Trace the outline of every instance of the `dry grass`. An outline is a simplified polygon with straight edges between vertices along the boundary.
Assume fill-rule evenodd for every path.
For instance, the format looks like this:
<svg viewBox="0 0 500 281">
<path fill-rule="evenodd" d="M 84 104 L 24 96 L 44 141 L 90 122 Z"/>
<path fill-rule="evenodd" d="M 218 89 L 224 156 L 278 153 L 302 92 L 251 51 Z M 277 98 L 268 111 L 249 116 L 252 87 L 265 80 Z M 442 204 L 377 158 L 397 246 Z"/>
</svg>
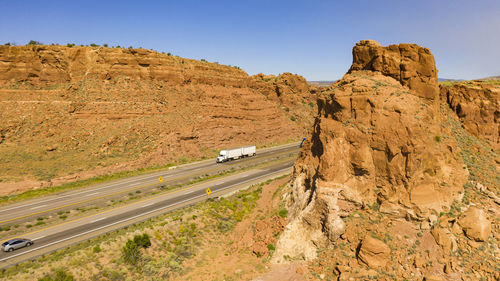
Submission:
<svg viewBox="0 0 500 281">
<path fill-rule="evenodd" d="M 203 276 L 195 278 L 197 272 L 207 271 L 216 273 L 221 277 L 232 275 L 230 280 L 246 274 L 255 274 L 264 270 L 266 261 L 257 258 L 241 260 L 234 267 L 245 267 L 245 272 L 239 271 L 235 273 L 227 270 L 227 265 L 218 264 L 215 258 L 225 254 L 240 237 L 228 239 L 236 226 L 248 221 L 250 214 L 260 214 L 263 203 L 258 203 L 264 188 L 266 192 L 266 198 L 270 198 L 279 185 L 289 179 L 282 177 L 278 180 L 270 181 L 251 187 L 228 198 L 213 199 L 119 230 L 42 257 L 34 261 L 26 262 L 2 271 L 0 280 L 36 280 L 44 276 L 52 275 L 61 270 L 71 275 L 77 280 L 146 280 L 176 280 L 181 279 L 186 280 L 181 276 L 190 276 L 190 280 L 203 280 Z M 141 260 L 136 265 L 129 265 L 124 262 L 121 249 L 129 238 L 145 233 L 151 237 L 152 246 L 147 249 L 141 249 Z M 197 266 L 186 266 L 185 261 L 194 260 Z M 247 257 L 252 258 L 252 254 L 247 252 Z M 240 254 L 236 252 L 233 260 Z"/>
</svg>

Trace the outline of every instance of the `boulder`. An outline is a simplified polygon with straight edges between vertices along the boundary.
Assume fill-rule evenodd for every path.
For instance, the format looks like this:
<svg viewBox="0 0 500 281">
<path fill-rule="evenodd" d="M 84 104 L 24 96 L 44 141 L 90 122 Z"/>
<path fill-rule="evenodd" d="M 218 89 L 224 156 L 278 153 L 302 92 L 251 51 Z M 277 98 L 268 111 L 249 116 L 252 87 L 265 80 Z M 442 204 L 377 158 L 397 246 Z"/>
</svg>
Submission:
<svg viewBox="0 0 500 281">
<path fill-rule="evenodd" d="M 377 268 L 384 267 L 390 258 L 390 248 L 382 241 L 378 239 L 374 238 L 370 236 L 367 236 L 362 240 L 360 249 L 358 255 L 358 259 L 362 262 L 368 266 L 372 268 Z"/>
<path fill-rule="evenodd" d="M 486 241 L 491 233 L 491 222 L 488 220 L 484 211 L 475 207 L 471 207 L 463 213 L 458 222 L 462 228 L 466 235 L 469 238 L 479 242 Z"/>
<path fill-rule="evenodd" d="M 449 230 L 444 228 L 440 228 L 437 224 L 432 228 L 431 233 L 435 240 L 437 244 L 441 246 L 446 253 L 447 253 L 451 250 L 455 250 L 453 249 L 456 248 L 456 243 L 454 239 L 451 237 L 453 237 Z"/>
</svg>

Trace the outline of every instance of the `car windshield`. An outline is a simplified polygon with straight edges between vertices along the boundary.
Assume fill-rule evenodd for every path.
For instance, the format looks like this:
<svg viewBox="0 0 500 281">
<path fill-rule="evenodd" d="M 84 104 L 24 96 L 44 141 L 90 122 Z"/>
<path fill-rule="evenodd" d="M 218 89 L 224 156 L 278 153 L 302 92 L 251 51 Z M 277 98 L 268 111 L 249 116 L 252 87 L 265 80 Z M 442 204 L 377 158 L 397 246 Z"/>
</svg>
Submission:
<svg viewBox="0 0 500 281">
<path fill-rule="evenodd" d="M 6 242 L 2 243 L 2 246 L 5 246 L 9 244 L 9 242 Z"/>
</svg>

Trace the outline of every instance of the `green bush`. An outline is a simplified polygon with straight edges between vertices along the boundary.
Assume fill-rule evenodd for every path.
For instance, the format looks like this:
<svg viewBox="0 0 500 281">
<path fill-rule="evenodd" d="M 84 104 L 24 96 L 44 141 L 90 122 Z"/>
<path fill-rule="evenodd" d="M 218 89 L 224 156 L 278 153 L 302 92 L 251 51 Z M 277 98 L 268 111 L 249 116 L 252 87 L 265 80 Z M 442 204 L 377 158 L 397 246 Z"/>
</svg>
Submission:
<svg viewBox="0 0 500 281">
<path fill-rule="evenodd" d="M 435 137 L 435 141 L 438 143 L 442 142 L 441 141 L 441 136 L 437 135 Z"/>
<path fill-rule="evenodd" d="M 70 48 L 75 46 L 75 44 L 69 43 L 68 42 L 66 46 Z"/>
<path fill-rule="evenodd" d="M 62 270 L 57 270 L 54 276 L 52 276 L 48 275 L 42 278 L 38 279 L 38 281 L 74 281 L 74 277 L 70 274 Z"/>
<path fill-rule="evenodd" d="M 135 235 L 133 241 L 136 245 L 140 247 L 147 248 L 151 246 L 151 243 L 149 235 L 145 233 L 146 234 L 140 235 Z"/>
<path fill-rule="evenodd" d="M 129 239 L 126 243 L 124 247 L 122 249 L 122 257 L 125 262 L 132 265 L 137 265 L 137 263 L 141 260 L 142 256 L 142 254 L 139 247 L 134 241 Z"/>
<path fill-rule="evenodd" d="M 96 253 L 97 253 L 101 252 L 101 249 L 99 245 L 95 245 L 93 248 L 93 252 Z"/>
<path fill-rule="evenodd" d="M 30 40 L 27 45 L 40 45 L 43 43 L 34 40 Z"/>
<path fill-rule="evenodd" d="M 283 218 L 286 218 L 288 213 L 288 210 L 286 209 L 281 209 L 279 212 L 279 216 Z"/>
</svg>

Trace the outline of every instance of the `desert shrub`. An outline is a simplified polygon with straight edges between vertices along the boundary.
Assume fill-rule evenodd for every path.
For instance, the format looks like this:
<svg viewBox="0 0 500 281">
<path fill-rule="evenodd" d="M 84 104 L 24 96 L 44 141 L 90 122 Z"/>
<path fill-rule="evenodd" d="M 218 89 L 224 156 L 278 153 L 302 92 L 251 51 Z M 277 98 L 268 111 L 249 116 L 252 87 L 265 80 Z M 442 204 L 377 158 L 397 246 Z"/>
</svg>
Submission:
<svg viewBox="0 0 500 281">
<path fill-rule="evenodd" d="M 296 120 L 295 116 L 291 116 L 290 119 L 292 121 L 296 121 Z"/>
<path fill-rule="evenodd" d="M 142 256 L 142 254 L 139 247 L 134 241 L 129 239 L 123 247 L 122 250 L 122 257 L 125 262 L 132 265 L 137 265 L 137 263 L 141 260 Z"/>
<path fill-rule="evenodd" d="M 61 270 L 57 270 L 55 274 L 52 276 L 48 275 L 42 278 L 38 279 L 38 281 L 74 281 L 74 277 L 70 274 L 65 272 L 64 270 L 60 269 Z"/>
<path fill-rule="evenodd" d="M 100 45 L 94 44 L 96 43 L 91 43 L 90 46 L 93 47 L 97 47 Z"/>
<path fill-rule="evenodd" d="M 101 252 L 101 249 L 99 245 L 95 245 L 93 248 L 93 252 L 96 253 L 97 253 Z"/>
<path fill-rule="evenodd" d="M 108 44 L 104 43 L 106 44 L 103 44 L 103 47 L 108 47 Z"/>
<path fill-rule="evenodd" d="M 69 43 L 68 42 L 66 46 L 70 48 L 75 46 L 75 44 Z"/>
<path fill-rule="evenodd" d="M 147 248 L 151 246 L 151 243 L 150 238 L 148 234 L 144 233 L 143 235 L 135 235 L 133 240 L 136 245 L 143 248 Z"/>
<path fill-rule="evenodd" d="M 27 45 L 41 45 L 42 43 L 38 41 L 32 40 L 30 40 Z"/>
<path fill-rule="evenodd" d="M 286 218 L 288 213 L 288 210 L 286 209 L 281 209 L 279 212 L 279 216 L 283 218 Z"/>
</svg>

